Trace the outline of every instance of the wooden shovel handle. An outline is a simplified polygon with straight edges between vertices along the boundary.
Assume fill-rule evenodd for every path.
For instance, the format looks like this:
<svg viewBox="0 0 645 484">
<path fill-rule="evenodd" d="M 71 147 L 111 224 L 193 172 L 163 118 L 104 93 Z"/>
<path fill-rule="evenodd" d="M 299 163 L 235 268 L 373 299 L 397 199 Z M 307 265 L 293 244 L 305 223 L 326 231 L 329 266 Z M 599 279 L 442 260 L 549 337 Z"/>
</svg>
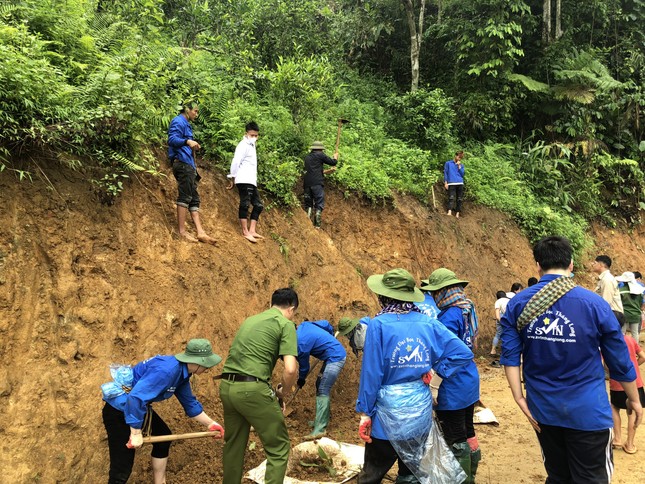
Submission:
<svg viewBox="0 0 645 484">
<path fill-rule="evenodd" d="M 214 437 L 219 434 L 212 431 L 206 431 L 204 432 L 200 432 L 180 434 L 174 434 L 155 436 L 143 437 L 143 444 L 149 443 L 153 443 L 173 441 L 209 437 Z"/>
<path fill-rule="evenodd" d="M 341 119 L 339 119 L 338 122 L 337 134 L 335 148 L 335 154 L 338 154 L 339 152 L 340 135 L 341 135 L 342 124 L 343 124 Z"/>
</svg>

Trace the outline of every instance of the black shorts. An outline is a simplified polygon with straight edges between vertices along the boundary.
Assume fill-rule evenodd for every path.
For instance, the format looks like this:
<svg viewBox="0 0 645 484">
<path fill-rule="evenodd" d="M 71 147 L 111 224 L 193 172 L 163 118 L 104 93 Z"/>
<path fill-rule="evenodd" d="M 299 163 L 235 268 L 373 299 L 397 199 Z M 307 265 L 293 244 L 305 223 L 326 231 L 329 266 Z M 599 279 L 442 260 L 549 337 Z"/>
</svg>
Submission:
<svg viewBox="0 0 645 484">
<path fill-rule="evenodd" d="M 627 409 L 627 396 L 624 390 L 619 390 L 621 391 L 610 390 L 610 401 L 611 405 L 617 408 L 622 409 Z M 643 387 L 638 388 L 641 405 L 645 408 L 645 391 Z"/>
<path fill-rule="evenodd" d="M 198 211 L 200 206 L 200 200 L 197 188 L 198 183 L 201 177 L 198 174 L 195 168 L 188 164 L 174 159 L 173 164 L 173 174 L 178 183 L 178 196 L 176 205 L 189 209 L 189 211 Z"/>
</svg>

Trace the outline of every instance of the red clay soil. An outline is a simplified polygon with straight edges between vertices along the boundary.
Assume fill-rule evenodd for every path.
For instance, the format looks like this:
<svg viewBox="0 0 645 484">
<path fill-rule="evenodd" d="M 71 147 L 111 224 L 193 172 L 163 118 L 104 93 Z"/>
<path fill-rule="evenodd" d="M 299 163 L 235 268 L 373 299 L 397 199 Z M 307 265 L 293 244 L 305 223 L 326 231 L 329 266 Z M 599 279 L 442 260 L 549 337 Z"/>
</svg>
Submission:
<svg viewBox="0 0 645 484">
<path fill-rule="evenodd" d="M 466 203 L 463 219 L 445 216 L 443 210 L 430 210 L 409 197 L 397 197 L 393 205 L 375 206 L 329 187 L 322 230 L 314 229 L 302 210 L 267 209 L 258 229 L 267 238 L 254 246 L 240 236 L 237 225 L 237 193 L 223 189 L 227 181 L 220 173 L 202 169 L 202 214 L 204 226 L 219 242 L 217 247 L 180 241 L 176 234 L 173 202 L 176 191 L 175 179 L 135 176 L 113 206 L 100 206 L 84 174 L 57 169 L 44 170 L 48 180 L 35 175 L 33 182 L 18 182 L 9 172 L 0 173 L 0 353 L 4 363 L 0 371 L 0 425 L 2 482 L 106 482 L 108 455 L 101 415 L 100 385 L 109 380 L 109 363 L 133 363 L 155 354 L 171 354 L 180 351 L 191 337 L 207 337 L 223 357 L 242 319 L 266 309 L 273 289 L 289 285 L 297 290 L 302 302 L 296 318 L 328 319 L 335 325 L 341 316 L 364 316 L 377 311 L 376 297 L 365 287 L 366 276 L 403 266 L 420 280 L 441 265 L 471 281 L 467 291 L 480 310 L 482 355 L 494 333 L 493 310 L 495 292 L 535 275 L 529 244 L 513 222 L 503 214 Z M 484 456 L 477 482 L 543 482 L 545 477 L 535 436 L 512 400 L 501 370 L 493 369 L 482 358 L 482 400 L 494 410 L 502 425 L 479 429 Z M 200 439 L 173 444 L 168 467 L 168 483 L 220 482 L 222 442 Z M 352 353 L 334 389 L 329 437 L 358 445 L 354 407 L 361 364 Z M 594 228 L 599 250 L 614 257 L 616 271 L 645 269 L 643 228 L 630 233 Z M 314 417 L 313 378 L 294 401 L 295 412 L 287 419 L 294 446 L 310 431 L 307 422 Z M 222 367 L 195 378 L 194 390 L 209 415 L 223 421 L 217 383 L 211 379 Z M 616 457 L 616 483 L 637 483 L 645 473 L 645 460 L 621 452 Z M 185 417 L 175 398 L 154 406 L 176 433 L 204 430 Z M 151 482 L 148 451 L 139 451 L 130 483 Z M 265 459 L 259 440 L 254 449 L 247 452 L 246 466 L 248 470 Z M 577 268 L 577 280 L 590 288 L 592 277 Z M 636 443 L 645 452 L 644 429 Z"/>
</svg>

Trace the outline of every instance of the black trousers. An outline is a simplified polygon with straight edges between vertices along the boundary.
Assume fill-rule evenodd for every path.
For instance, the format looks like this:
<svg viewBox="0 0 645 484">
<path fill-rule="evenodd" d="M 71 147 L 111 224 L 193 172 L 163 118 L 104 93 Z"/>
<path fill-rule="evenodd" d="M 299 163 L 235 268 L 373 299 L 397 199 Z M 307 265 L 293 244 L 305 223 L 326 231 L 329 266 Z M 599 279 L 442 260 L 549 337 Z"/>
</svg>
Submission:
<svg viewBox="0 0 645 484">
<path fill-rule="evenodd" d="M 542 451 L 545 467 L 547 474 L 546 484 L 609 484 L 613 471 L 612 434 L 610 429 L 598 431 L 584 431 L 540 424 L 541 433 L 536 432 Z"/>
<path fill-rule="evenodd" d="M 316 185 L 308 187 L 306 185 L 304 188 L 304 203 L 305 209 L 310 208 L 314 208 L 320 211 L 324 210 L 325 201 L 324 192 L 324 187 L 321 185 Z"/>
<path fill-rule="evenodd" d="M 130 436 L 130 427 L 125 421 L 125 416 L 123 412 L 116 409 L 107 403 L 105 403 L 102 413 L 104 425 L 107 431 L 110 461 L 109 479 L 107 484 L 125 484 L 128 480 L 132 470 L 135 456 L 135 449 L 130 449 L 126 447 L 128 441 Z M 167 435 L 172 433 L 166 423 L 151 409 L 151 435 Z M 154 443 L 152 449 L 151 456 L 157 458 L 166 458 L 169 454 L 170 442 Z"/>
<path fill-rule="evenodd" d="M 475 432 L 473 420 L 474 416 L 474 404 L 465 408 L 457 410 L 435 410 L 436 415 L 448 446 L 452 446 L 452 444 L 457 443 L 466 442 L 468 438 L 475 437 Z"/>
<path fill-rule="evenodd" d="M 448 210 L 453 210 L 456 212 L 461 212 L 462 208 L 463 199 L 464 193 L 464 184 L 458 185 L 448 185 Z M 456 207 L 455 204 L 455 197 L 456 199 Z"/>
<path fill-rule="evenodd" d="M 239 219 L 245 219 L 249 218 L 248 211 L 251 204 L 253 208 L 250 217 L 251 220 L 258 220 L 260 215 L 263 210 L 263 205 L 258 192 L 257 187 L 251 184 L 236 184 L 240 196 L 239 211 Z"/>
<path fill-rule="evenodd" d="M 372 443 L 365 443 L 364 465 L 358 476 L 358 484 L 365 484 L 380 483 L 392 466 L 398 459 L 399 476 L 410 476 L 412 473 L 405 464 L 398 456 L 394 448 L 388 440 L 384 440 L 372 437 Z"/>
</svg>

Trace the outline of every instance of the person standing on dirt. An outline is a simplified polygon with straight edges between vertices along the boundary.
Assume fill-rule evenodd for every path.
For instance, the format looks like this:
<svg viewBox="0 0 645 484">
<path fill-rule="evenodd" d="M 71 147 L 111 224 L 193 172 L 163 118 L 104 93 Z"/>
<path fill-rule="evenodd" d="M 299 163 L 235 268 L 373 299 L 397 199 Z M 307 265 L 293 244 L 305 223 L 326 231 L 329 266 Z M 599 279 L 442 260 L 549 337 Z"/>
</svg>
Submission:
<svg viewBox="0 0 645 484">
<path fill-rule="evenodd" d="M 455 153 L 454 159 L 446 162 L 444 166 L 444 186 L 448 193 L 448 208 L 447 215 L 452 215 L 454 210 L 455 217 L 459 218 L 462 208 L 464 192 L 464 180 L 465 168 L 461 162 L 464 152 L 460 150 Z"/>
<path fill-rule="evenodd" d="M 606 255 L 599 255 L 592 263 L 592 271 L 598 274 L 598 282 L 594 291 L 601 296 L 604 300 L 608 302 L 612 310 L 623 313 L 624 311 L 620 294 L 618 288 L 618 284 L 614 276 L 611 274 L 610 269 L 612 262 L 610 257 Z"/>
<path fill-rule="evenodd" d="M 497 348 L 501 340 L 502 329 L 501 326 L 501 318 L 506 310 L 506 307 L 510 299 L 504 291 L 497 291 L 496 296 L 497 299 L 494 306 L 495 311 L 496 331 L 493 340 L 489 356 L 493 357 L 497 357 Z M 500 368 L 499 361 L 495 366 L 496 360 L 494 360 L 490 365 Z"/>
<path fill-rule="evenodd" d="M 427 479 L 426 475 L 414 476 L 420 473 L 420 461 L 424 454 L 425 441 L 432 424 L 432 396 L 428 385 L 431 377 L 430 369 L 434 369 L 442 378 L 450 379 L 464 366 L 473 361 L 473 353 L 452 333 L 436 320 L 425 315 L 414 303 L 424 301 L 424 296 L 415 284 L 414 278 L 405 269 L 393 269 L 382 275 L 373 275 L 368 278 L 367 285 L 377 295 L 381 309 L 368 323 L 365 345 L 368 349 L 363 355 L 356 411 L 360 413 L 359 437 L 366 442 L 363 468 L 358 477 L 359 484 L 380 483 L 393 464 L 398 460 L 398 483 L 418 483 L 420 478 Z M 402 442 L 415 443 L 419 445 L 412 454 L 398 447 Z"/>
<path fill-rule="evenodd" d="M 220 394 L 224 409 L 224 422 L 227 429 L 223 454 L 223 484 L 240 484 L 243 477 L 244 458 L 251 425 L 262 442 L 267 459 L 265 484 L 282 484 L 285 476 L 290 448 L 290 441 L 283 413 L 284 409 L 279 402 L 287 396 L 296 382 L 297 374 L 297 345 L 296 326 L 291 320 L 299 304 L 297 293 L 288 287 L 274 291 L 271 300 L 271 308 L 244 321 L 236 334 L 223 369 Z M 283 358 L 284 366 L 281 383 L 274 391 L 269 383 L 278 358 Z"/>
<path fill-rule="evenodd" d="M 178 184 L 178 197 L 176 203 L 179 235 L 190 242 L 202 242 L 215 245 L 216 241 L 207 234 L 202 226 L 199 213 L 200 205 L 200 199 L 197 189 L 198 182 L 201 178 L 197 172 L 195 160 L 195 152 L 201 148 L 200 144 L 193 139 L 193 131 L 190 122 L 197 118 L 199 111 L 197 103 L 192 101 L 185 104 L 179 114 L 171 121 L 168 131 L 168 155 L 172 166 L 173 174 Z M 189 212 L 197 232 L 197 238 L 193 237 L 186 229 L 185 224 Z"/>
<path fill-rule="evenodd" d="M 608 303 L 596 294 L 576 285 L 570 275 L 573 266 L 571 245 L 565 237 L 542 238 L 532 249 L 541 279 L 537 284 L 517 294 L 508 304 L 502 320 L 502 350 L 501 361 L 515 401 L 535 430 L 541 447 L 548 482 L 564 482 L 608 484 L 614 467 L 611 449 L 613 420 L 605 384 L 604 360 L 611 378 L 619 382 L 627 394 L 628 405 L 635 413 L 635 428 L 642 420 L 642 409 L 635 381 L 636 375 L 619 324 Z M 526 398 L 523 392 L 520 364 L 522 364 Z"/>
<path fill-rule="evenodd" d="M 442 381 L 439 387 L 436 408 L 436 414 L 448 445 L 468 477 L 467 483 L 474 483 L 476 474 L 481 457 L 481 452 L 473 423 L 475 403 L 480 399 L 480 386 L 479 373 L 475 362 L 472 358 L 467 364 L 459 368 L 451 378 Z M 439 268 L 433 272 L 421 287 L 422 290 L 431 292 L 440 312 L 437 316 L 438 321 L 459 338 L 470 350 L 474 352 L 476 333 L 476 329 L 470 324 L 475 315 L 474 305 L 466 296 L 464 289 L 469 282 L 457 278 L 454 272 L 444 268 Z"/>
<path fill-rule="evenodd" d="M 127 482 L 131 473 L 135 456 L 135 449 L 141 447 L 143 440 L 143 431 L 148 431 L 149 435 L 168 435 L 172 432 L 165 423 L 149 405 L 154 402 L 158 402 L 176 396 L 183 407 L 187 416 L 205 425 L 215 438 L 222 438 L 225 430 L 204 412 L 202 406 L 193 395 L 190 385 L 190 376 L 199 375 L 221 362 L 221 357 L 213 353 L 210 342 L 205 339 L 194 339 L 189 341 L 184 352 L 174 355 L 152 357 L 137 364 L 131 370 L 132 386 L 114 395 L 104 395 L 103 420 L 107 433 L 110 458 L 109 484 L 123 484 Z M 170 442 L 152 444 L 152 467 L 154 483 L 161 484 L 166 482 L 165 478 Z"/>
<path fill-rule="evenodd" d="M 244 136 L 236 148 L 228 177 L 230 181 L 226 189 L 232 189 L 234 185 L 238 188 L 240 200 L 238 214 L 243 236 L 252 243 L 256 243 L 258 239 L 265 238 L 256 232 L 259 217 L 263 210 L 263 205 L 257 187 L 257 157 L 256 146 L 259 135 L 259 127 L 256 122 L 252 121 L 246 124 Z M 249 217 L 249 209 L 252 205 L 252 210 Z"/>
<path fill-rule="evenodd" d="M 311 151 L 304 159 L 305 172 L 304 181 L 304 204 L 308 217 L 311 219 L 313 213 L 313 224 L 318 229 L 321 225 L 322 213 L 324 209 L 325 202 L 324 183 L 324 175 L 335 171 L 338 158 L 338 152 L 331 158 L 324 153 L 324 146 L 322 142 L 318 141 L 314 141 L 310 149 Z M 332 167 L 328 169 L 324 169 L 325 164 Z"/>
<path fill-rule="evenodd" d="M 326 320 L 312 321 L 304 321 L 298 326 L 297 331 L 299 374 L 297 385 L 301 389 L 305 384 L 310 370 L 309 357 L 313 356 L 324 363 L 316 380 L 316 412 L 313 431 L 306 437 L 316 438 L 324 435 L 329 422 L 331 406 L 330 397 L 331 389 L 338 377 L 346 361 L 346 352 L 343 346 L 334 335 L 334 329 Z"/>
<path fill-rule="evenodd" d="M 643 294 L 645 291 L 645 287 L 637 283 L 634 272 L 625 272 L 620 276 L 616 277 L 616 279 L 624 310 L 625 324 L 623 328 L 623 334 L 629 329 L 633 339 L 639 342 L 639 329 L 641 322 L 641 317 L 642 311 L 645 307 L 645 300 Z"/>
</svg>

